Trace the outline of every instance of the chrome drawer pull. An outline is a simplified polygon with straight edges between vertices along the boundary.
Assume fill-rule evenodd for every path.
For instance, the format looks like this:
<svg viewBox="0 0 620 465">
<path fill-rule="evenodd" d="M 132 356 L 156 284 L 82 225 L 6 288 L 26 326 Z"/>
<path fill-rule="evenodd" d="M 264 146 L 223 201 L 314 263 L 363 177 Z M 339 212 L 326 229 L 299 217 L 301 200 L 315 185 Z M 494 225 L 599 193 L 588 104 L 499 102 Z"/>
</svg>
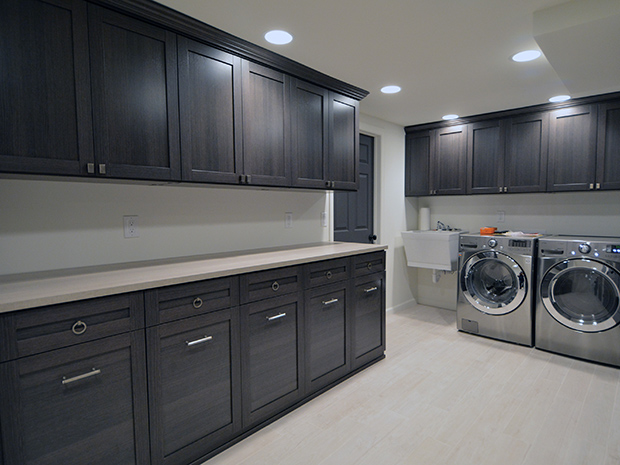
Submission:
<svg viewBox="0 0 620 465">
<path fill-rule="evenodd" d="M 63 376 L 62 384 L 65 385 L 84 379 L 97 375 L 101 374 L 101 370 L 93 368 L 92 371 L 84 374 L 80 375 L 67 379 L 67 378 Z"/>
<path fill-rule="evenodd" d="M 194 308 L 199 309 L 203 304 L 203 300 L 198 297 L 194 299 L 192 304 Z"/>
<path fill-rule="evenodd" d="M 286 313 L 280 313 L 280 314 L 269 317 L 267 317 L 265 318 L 269 321 L 273 321 L 282 318 L 286 316 Z"/>
<path fill-rule="evenodd" d="M 340 300 L 336 298 L 333 298 L 327 301 L 323 301 L 322 304 L 325 305 L 330 305 L 338 302 Z"/>
<path fill-rule="evenodd" d="M 72 332 L 76 335 L 80 335 L 84 333 L 87 329 L 87 324 L 81 321 L 78 321 L 73 324 L 72 328 Z"/>
<path fill-rule="evenodd" d="M 213 339 L 213 337 L 211 336 L 204 336 L 206 337 L 189 342 L 191 341 L 186 341 L 186 345 L 189 347 L 199 344 L 207 342 Z"/>
<path fill-rule="evenodd" d="M 278 291 L 278 290 L 280 287 L 279 283 L 276 281 L 274 281 L 272 285 L 271 286 L 271 287 L 274 292 Z"/>
<path fill-rule="evenodd" d="M 369 289 L 364 289 L 365 294 L 366 293 L 370 293 L 378 290 L 379 289 L 375 286 L 376 287 L 367 288 Z"/>
<path fill-rule="evenodd" d="M 331 271 L 327 271 L 326 273 L 326 277 L 327 279 L 331 279 L 332 277 L 332 273 Z"/>
</svg>

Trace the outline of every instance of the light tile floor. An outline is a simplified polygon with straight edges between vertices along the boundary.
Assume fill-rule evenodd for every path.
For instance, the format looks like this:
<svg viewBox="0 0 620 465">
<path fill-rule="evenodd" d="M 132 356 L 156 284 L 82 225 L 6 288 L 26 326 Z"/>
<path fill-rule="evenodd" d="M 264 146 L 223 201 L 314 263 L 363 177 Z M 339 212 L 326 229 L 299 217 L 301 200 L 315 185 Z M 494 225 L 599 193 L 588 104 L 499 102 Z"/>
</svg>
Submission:
<svg viewBox="0 0 620 465">
<path fill-rule="evenodd" d="M 204 465 L 436 465 L 540 465 L 605 465 L 620 464 L 620 370 L 552 354 L 534 349 L 457 332 L 455 328 L 455 312 L 424 306 L 416 306 L 406 310 L 388 313 L 386 358 L 210 460 Z"/>
</svg>

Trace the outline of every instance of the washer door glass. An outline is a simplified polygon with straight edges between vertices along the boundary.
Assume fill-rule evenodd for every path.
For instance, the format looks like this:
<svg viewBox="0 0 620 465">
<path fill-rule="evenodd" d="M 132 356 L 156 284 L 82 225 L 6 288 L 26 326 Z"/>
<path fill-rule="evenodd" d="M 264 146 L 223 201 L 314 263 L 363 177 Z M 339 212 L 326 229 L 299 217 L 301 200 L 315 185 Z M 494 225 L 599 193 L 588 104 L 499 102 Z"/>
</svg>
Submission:
<svg viewBox="0 0 620 465">
<path fill-rule="evenodd" d="M 525 298 L 527 291 L 527 281 L 524 271 L 514 259 L 500 252 L 492 251 L 486 251 L 475 254 L 467 260 L 461 271 L 460 281 L 462 293 L 473 307 L 483 312 L 494 315 L 501 315 L 509 313 L 519 307 Z"/>
<path fill-rule="evenodd" d="M 586 332 L 600 332 L 611 328 L 620 323 L 620 278 L 618 272 L 613 268 L 598 261 L 585 259 L 569 259 L 555 265 L 547 271 L 541 283 L 541 299 L 546 309 L 559 323 L 576 330 Z"/>
</svg>

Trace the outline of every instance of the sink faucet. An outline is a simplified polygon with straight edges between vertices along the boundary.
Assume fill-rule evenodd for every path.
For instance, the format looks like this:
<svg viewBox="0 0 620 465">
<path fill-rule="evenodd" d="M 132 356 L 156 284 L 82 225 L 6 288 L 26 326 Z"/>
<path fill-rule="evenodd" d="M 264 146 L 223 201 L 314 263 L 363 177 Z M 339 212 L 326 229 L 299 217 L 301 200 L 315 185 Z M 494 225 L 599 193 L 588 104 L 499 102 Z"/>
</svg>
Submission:
<svg viewBox="0 0 620 465">
<path fill-rule="evenodd" d="M 440 230 L 445 230 L 447 229 L 445 225 L 440 221 L 437 221 L 437 225 L 436 229 L 442 231 Z"/>
</svg>

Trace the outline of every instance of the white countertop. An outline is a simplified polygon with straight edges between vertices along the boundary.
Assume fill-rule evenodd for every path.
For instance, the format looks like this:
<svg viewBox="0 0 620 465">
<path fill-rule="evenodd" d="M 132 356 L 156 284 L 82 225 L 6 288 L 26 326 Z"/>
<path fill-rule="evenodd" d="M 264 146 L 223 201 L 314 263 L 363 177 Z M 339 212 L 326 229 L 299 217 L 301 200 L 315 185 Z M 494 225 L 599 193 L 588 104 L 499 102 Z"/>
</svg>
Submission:
<svg viewBox="0 0 620 465">
<path fill-rule="evenodd" d="M 21 274 L 0 276 L 0 313 L 128 292 L 136 291 L 256 271 L 384 250 L 388 248 L 386 245 L 329 242 L 312 244 L 187 257 L 155 260 Z"/>
</svg>

